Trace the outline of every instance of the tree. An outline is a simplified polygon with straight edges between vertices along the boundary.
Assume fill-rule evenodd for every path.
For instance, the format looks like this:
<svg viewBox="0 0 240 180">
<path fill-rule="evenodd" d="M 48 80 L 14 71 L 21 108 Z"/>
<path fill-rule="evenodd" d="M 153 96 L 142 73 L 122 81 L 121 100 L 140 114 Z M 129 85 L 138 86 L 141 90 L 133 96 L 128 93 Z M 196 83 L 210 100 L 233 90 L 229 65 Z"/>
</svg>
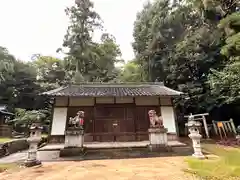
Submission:
<svg viewBox="0 0 240 180">
<path fill-rule="evenodd" d="M 45 110 L 29 110 L 18 108 L 16 108 L 15 111 L 15 118 L 9 121 L 8 123 L 14 125 L 15 130 L 19 131 L 21 129 L 28 131 L 30 125 L 35 122 L 38 121 L 43 125 L 49 125 L 50 119 L 50 115 L 49 111 Z"/>
<path fill-rule="evenodd" d="M 68 59 L 75 68 L 75 73 L 76 77 L 84 76 L 89 74 L 88 69 L 92 66 L 94 59 L 98 58 L 97 55 L 92 49 L 94 49 L 94 44 L 92 40 L 92 35 L 95 29 L 101 27 L 100 18 L 98 14 L 93 10 L 93 3 L 89 0 L 83 0 L 81 1 L 75 1 L 75 5 L 65 10 L 70 19 L 70 25 L 68 28 L 67 33 L 64 40 L 63 47 L 66 47 L 70 50 L 66 53 L 71 57 Z"/>
<path fill-rule="evenodd" d="M 32 64 L 27 62 L 23 62 L 14 58 L 14 56 L 9 53 L 6 48 L 1 48 L 0 55 L 0 61 L 1 65 L 5 63 L 5 64 L 9 64 L 5 67 L 1 66 L 1 71 L 0 92 L 1 92 L 0 97 L 0 104 L 4 104 L 8 106 L 9 110 L 13 110 L 16 107 L 27 109 L 42 108 L 46 107 L 47 101 L 43 98 L 38 97 L 38 93 L 45 91 L 40 85 L 37 81 L 37 69 Z"/>
<path fill-rule="evenodd" d="M 240 96 L 239 92 L 240 92 L 239 82 L 240 76 L 240 43 L 240 12 L 236 12 L 229 15 L 225 18 L 220 21 L 219 28 L 224 29 L 226 36 L 224 45 L 221 50 L 221 54 L 225 56 L 228 60 L 226 65 L 223 70 L 219 70 L 213 69 L 211 74 L 209 74 L 209 82 L 211 89 L 211 93 L 216 99 L 220 105 L 227 104 L 240 104 Z"/>
<path fill-rule="evenodd" d="M 61 86 L 67 84 L 70 80 L 69 73 L 65 70 L 67 65 L 65 64 L 67 63 L 66 60 L 62 60 L 54 57 L 48 56 L 46 56 L 36 55 L 34 60 L 32 63 L 32 67 L 33 65 L 36 69 L 37 73 L 37 81 L 45 90 L 49 90 L 60 87 Z"/>
<path fill-rule="evenodd" d="M 143 81 L 143 78 L 140 76 L 142 75 L 141 70 L 138 64 L 134 61 L 131 61 L 129 62 L 124 65 L 122 70 L 118 78 L 119 81 L 124 82 L 139 82 Z"/>
<path fill-rule="evenodd" d="M 225 2 L 220 5 L 225 14 L 219 14 L 219 4 L 212 7 L 214 11 L 210 10 L 210 6 L 206 8 L 204 2 L 200 0 L 191 0 L 185 3 L 177 2 L 173 5 L 167 0 L 162 1 L 156 0 L 152 3 L 148 3 L 138 15 L 134 25 L 134 40 L 133 47 L 137 56 L 137 63 L 145 70 L 148 79 L 152 81 L 162 81 L 168 86 L 188 94 L 189 98 L 178 100 L 176 104 L 184 108 L 184 113 L 195 112 L 195 113 L 209 111 L 214 107 L 215 103 L 210 93 L 208 81 L 208 76 L 212 68 L 220 71 L 223 67 L 227 60 L 220 52 L 224 43 L 222 30 L 217 28 L 220 19 L 233 10 L 227 11 L 233 3 L 230 3 L 228 8 L 222 6 Z M 210 16 L 211 12 L 213 16 Z"/>
<path fill-rule="evenodd" d="M 97 44 L 96 45 L 94 50 L 96 54 L 98 54 L 99 57 L 95 62 L 92 67 L 89 71 L 90 77 L 90 81 L 95 81 L 108 82 L 113 80 L 118 76 L 119 72 L 117 68 L 115 66 L 116 63 L 122 62 L 121 58 L 120 60 L 121 52 L 119 47 L 116 43 L 115 38 L 107 33 L 103 33 L 101 38 L 101 42 Z"/>
<path fill-rule="evenodd" d="M 2 82 L 6 80 L 11 77 L 11 76 L 13 72 L 13 65 L 14 67 L 13 63 L 15 62 L 15 58 L 10 54 L 9 53 L 7 49 L 3 47 L 0 46 L 0 82 Z"/>
</svg>

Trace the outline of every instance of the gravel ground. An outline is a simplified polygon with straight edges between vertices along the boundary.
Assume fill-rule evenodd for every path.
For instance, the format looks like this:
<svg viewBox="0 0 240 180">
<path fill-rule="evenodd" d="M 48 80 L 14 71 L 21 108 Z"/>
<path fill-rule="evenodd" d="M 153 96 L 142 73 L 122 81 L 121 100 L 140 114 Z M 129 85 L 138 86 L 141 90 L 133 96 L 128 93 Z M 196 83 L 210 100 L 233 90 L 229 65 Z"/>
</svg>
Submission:
<svg viewBox="0 0 240 180">
<path fill-rule="evenodd" d="M 186 168 L 186 164 L 184 162 L 184 157 L 158 157 L 154 158 L 127 159 L 105 160 L 98 160 L 80 161 L 76 162 L 72 161 L 62 162 L 44 162 L 42 166 L 38 167 L 20 169 L 19 171 L 10 171 L 4 172 L 0 174 L 0 180 L 66 180 L 82 180 L 80 179 L 89 180 L 125 180 L 123 179 L 130 180 L 197 180 L 197 179 L 183 172 L 183 169 Z"/>
</svg>

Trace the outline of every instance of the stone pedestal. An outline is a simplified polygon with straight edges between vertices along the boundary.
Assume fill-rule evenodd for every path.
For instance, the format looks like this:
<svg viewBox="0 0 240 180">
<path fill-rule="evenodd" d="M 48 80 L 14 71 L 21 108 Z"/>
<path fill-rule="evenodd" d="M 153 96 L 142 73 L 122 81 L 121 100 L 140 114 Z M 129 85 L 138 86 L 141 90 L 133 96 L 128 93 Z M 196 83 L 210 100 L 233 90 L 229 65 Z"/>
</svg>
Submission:
<svg viewBox="0 0 240 180">
<path fill-rule="evenodd" d="M 84 139 L 84 130 L 76 128 L 71 128 L 73 129 L 69 129 L 65 131 L 65 142 L 64 146 L 65 148 L 72 147 L 83 147 Z"/>
<path fill-rule="evenodd" d="M 158 150 L 162 150 L 166 151 L 168 150 L 167 135 L 167 129 L 165 128 L 151 128 L 148 130 L 149 134 L 149 142 L 150 140 L 149 148 L 151 151 Z"/>
<path fill-rule="evenodd" d="M 60 150 L 60 155 L 61 157 L 72 156 L 79 156 L 83 154 L 84 153 L 84 149 L 83 145 L 84 141 L 84 130 L 81 128 L 68 128 L 65 132 L 65 141 L 64 148 Z"/>
</svg>

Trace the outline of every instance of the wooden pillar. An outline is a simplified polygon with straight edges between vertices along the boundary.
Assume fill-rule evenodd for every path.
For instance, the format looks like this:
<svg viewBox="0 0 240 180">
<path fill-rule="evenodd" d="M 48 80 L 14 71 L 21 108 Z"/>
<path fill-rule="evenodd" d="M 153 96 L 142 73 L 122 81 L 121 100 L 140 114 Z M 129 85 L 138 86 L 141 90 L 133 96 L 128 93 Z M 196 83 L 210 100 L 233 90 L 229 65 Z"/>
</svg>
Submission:
<svg viewBox="0 0 240 180">
<path fill-rule="evenodd" d="M 229 131 L 229 129 L 227 125 L 227 122 L 223 122 L 223 125 L 226 132 L 227 134 Z"/>
<path fill-rule="evenodd" d="M 51 135 L 52 127 L 52 126 L 54 114 L 55 100 L 55 98 L 53 98 L 53 102 L 51 112 L 51 121 L 49 125 L 50 125 L 50 128 L 47 130 L 49 130 L 48 135 L 48 142 Z"/>
<path fill-rule="evenodd" d="M 178 120 L 178 117 L 176 111 L 174 107 L 173 100 L 173 98 L 171 98 L 171 104 L 173 108 L 175 122 L 176 134 L 178 138 L 180 133 L 179 132 Z M 160 107 L 160 109 L 161 109 L 161 108 Z"/>
<path fill-rule="evenodd" d="M 230 119 L 230 124 L 231 122 L 232 129 L 235 134 L 237 134 L 236 129 L 234 124 L 233 119 Z"/>
<path fill-rule="evenodd" d="M 209 135 L 209 131 L 207 125 L 206 119 L 204 115 L 202 117 L 205 130 L 207 138 L 209 139 L 210 138 Z"/>
<path fill-rule="evenodd" d="M 225 128 L 224 123 L 223 124 L 222 129 L 224 133 L 225 138 L 227 138 L 227 136 Z"/>
<path fill-rule="evenodd" d="M 230 133 L 232 133 L 233 132 L 230 121 L 226 121 L 228 122 L 226 123 L 228 127 Z"/>
<path fill-rule="evenodd" d="M 92 135 L 93 133 L 93 141 L 96 141 L 96 134 L 95 136 L 96 132 L 95 126 L 96 116 L 96 97 L 94 97 L 94 101 L 93 114 L 93 121 L 92 119 L 93 123 L 92 121 L 93 130 Z"/>
<path fill-rule="evenodd" d="M 135 133 L 134 131 L 135 135 L 135 140 L 137 141 L 138 140 L 137 129 L 136 125 L 137 113 L 137 109 L 135 101 L 135 97 L 133 97 L 133 101 L 134 115 L 134 129 Z"/>
<path fill-rule="evenodd" d="M 216 135 L 218 135 L 218 129 L 215 122 L 216 121 L 212 121 L 213 127 Z"/>
</svg>

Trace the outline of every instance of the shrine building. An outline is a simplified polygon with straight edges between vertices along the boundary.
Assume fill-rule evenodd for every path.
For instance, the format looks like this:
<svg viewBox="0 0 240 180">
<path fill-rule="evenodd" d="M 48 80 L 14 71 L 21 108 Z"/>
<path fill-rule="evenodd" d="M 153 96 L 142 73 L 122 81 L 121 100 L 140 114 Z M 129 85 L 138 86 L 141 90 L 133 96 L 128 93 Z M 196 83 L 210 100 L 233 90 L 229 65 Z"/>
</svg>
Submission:
<svg viewBox="0 0 240 180">
<path fill-rule="evenodd" d="M 55 143 L 64 143 L 64 133 L 67 127 L 69 118 L 71 117 L 75 117 L 78 111 L 85 111 L 84 126 L 85 129 L 84 142 L 98 142 L 143 141 L 149 139 L 148 134 L 149 123 L 148 110 L 155 110 L 157 114 L 162 116 L 164 125 L 168 130 L 168 140 L 177 140 L 178 132 L 175 113 L 172 100 L 176 96 L 180 96 L 183 92 L 176 91 L 165 86 L 161 83 L 117 83 L 113 84 L 107 83 L 83 83 L 79 85 L 71 85 L 52 90 L 44 93 L 41 95 L 52 97 L 54 98 L 54 105 L 51 125 L 49 134 L 50 142 Z"/>
</svg>

